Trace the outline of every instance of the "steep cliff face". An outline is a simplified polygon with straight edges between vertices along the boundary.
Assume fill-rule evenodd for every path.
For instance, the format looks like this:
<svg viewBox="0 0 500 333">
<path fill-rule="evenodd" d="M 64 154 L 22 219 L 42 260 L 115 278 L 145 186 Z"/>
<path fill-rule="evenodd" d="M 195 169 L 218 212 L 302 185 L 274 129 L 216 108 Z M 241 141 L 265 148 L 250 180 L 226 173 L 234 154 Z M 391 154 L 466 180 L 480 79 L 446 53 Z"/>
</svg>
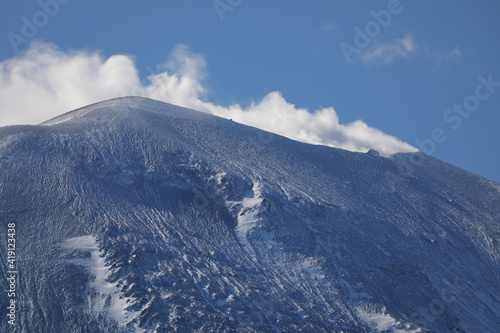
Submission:
<svg viewBox="0 0 500 333">
<path fill-rule="evenodd" d="M 500 325 L 500 185 L 420 153 L 400 154 L 385 158 L 372 151 L 366 154 L 304 144 L 213 116 L 148 99 L 128 97 L 99 103 L 57 117 L 39 126 L 17 126 L 0 128 L 0 240 L 0 283 L 6 291 L 0 294 L 1 328 L 9 327 L 9 302 L 14 298 L 17 306 L 15 322 L 20 332 L 114 332 L 124 331 L 189 332 L 296 332 L 427 332 L 494 332 Z M 15 298 L 8 296 L 8 223 L 15 223 L 17 281 Z"/>
</svg>

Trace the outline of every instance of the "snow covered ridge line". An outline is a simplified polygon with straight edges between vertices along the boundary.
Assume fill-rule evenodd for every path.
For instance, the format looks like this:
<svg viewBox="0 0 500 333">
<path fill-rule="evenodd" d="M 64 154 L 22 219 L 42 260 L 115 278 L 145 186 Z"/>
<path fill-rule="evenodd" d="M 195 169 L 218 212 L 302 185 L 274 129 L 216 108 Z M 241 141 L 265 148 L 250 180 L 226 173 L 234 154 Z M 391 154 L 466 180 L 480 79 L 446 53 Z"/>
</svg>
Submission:
<svg viewBox="0 0 500 333">
<path fill-rule="evenodd" d="M 131 106 L 134 104 L 132 102 L 134 98 L 143 98 L 141 97 L 122 97 L 100 102 L 98 102 L 87 106 L 81 107 L 58 116 L 48 120 L 39 125 L 48 126 L 60 124 L 70 120 L 83 117 L 87 114 L 93 111 L 110 108 L 110 107 Z M 148 110 L 147 108 L 141 107 L 142 110 Z M 154 111 L 152 108 L 150 111 Z"/>
<path fill-rule="evenodd" d="M 20 56 L 1 62 L 5 68 L 2 75 L 11 88 L 0 91 L 0 99 L 5 106 L 0 123 L 7 125 L 39 123 L 73 109 L 95 102 L 95 98 L 110 98 L 133 95 L 147 97 L 182 106 L 235 121 L 299 141 L 314 144 L 321 144 L 355 151 L 364 152 L 371 148 L 379 151 L 382 155 L 387 156 L 393 153 L 416 151 L 414 147 L 374 127 L 370 127 L 360 119 L 349 123 L 341 123 L 339 116 L 333 107 L 319 107 L 315 109 L 301 108 L 286 100 L 280 91 L 271 91 L 261 98 L 243 106 L 239 104 L 218 105 L 203 98 L 202 92 L 206 90 L 202 79 L 206 68 L 206 61 L 202 55 L 191 52 L 187 46 L 180 44 L 174 47 L 169 59 L 177 70 L 159 72 L 150 74 L 147 81 L 142 82 L 133 59 L 130 55 L 115 54 L 106 59 L 99 53 L 86 50 L 62 51 L 53 45 L 34 41 Z M 46 97 L 43 104 L 37 103 L 29 97 L 25 98 L 25 85 L 33 85 L 32 91 L 37 92 Z M 63 71 L 68 68 L 74 68 L 67 76 L 55 76 L 50 73 Z M 36 68 L 38 75 L 32 75 L 22 70 L 28 66 Z M 131 75 L 130 80 L 122 80 L 118 77 Z M 21 72 L 24 80 L 14 80 Z M 51 92 L 57 91 L 61 93 L 47 93 L 49 87 Z M 72 91 L 77 92 L 79 97 L 73 96 Z M 17 94 L 8 94 L 11 89 Z M 43 76 L 48 80 L 37 80 Z M 19 110 L 19 112 L 11 112 L 7 110 Z"/>
<path fill-rule="evenodd" d="M 75 109 L 41 123 L 42 126 L 48 126 L 60 124 L 72 120 L 76 120 L 84 117 L 88 114 L 94 111 L 123 108 L 133 109 L 139 112 L 151 112 L 157 114 L 165 114 L 172 110 L 179 111 L 183 111 L 225 119 L 226 118 L 200 111 L 187 108 L 140 96 L 123 96 L 95 103 Z M 118 113 L 124 111 L 120 109 Z"/>
<path fill-rule="evenodd" d="M 135 320 L 140 312 L 131 311 L 127 309 L 133 300 L 124 296 L 118 289 L 118 282 L 111 283 L 106 280 L 108 276 L 111 272 L 109 267 L 106 264 L 104 258 L 99 255 L 98 244 L 94 236 L 89 235 L 66 239 L 63 245 L 65 248 L 90 252 L 90 257 L 85 257 L 81 258 L 77 257 L 70 259 L 72 263 L 86 267 L 94 278 L 88 285 L 85 294 L 89 312 L 96 316 L 105 315 L 117 322 L 120 327 L 129 328 L 133 327 L 133 332 L 143 332 L 144 330 L 139 328 Z"/>
<path fill-rule="evenodd" d="M 293 104 L 289 104 L 279 93 L 269 93 L 263 100 L 244 109 L 237 105 L 229 108 L 216 107 L 212 104 L 199 102 L 194 108 L 187 108 L 144 97 L 134 96 L 121 97 L 94 104 L 74 110 L 42 123 L 42 125 L 50 125 L 65 122 L 72 115 L 78 117 L 77 111 L 81 110 L 96 109 L 106 106 L 129 106 L 140 105 L 140 109 L 161 113 L 170 110 L 187 110 L 230 120 L 246 126 L 257 128 L 265 132 L 283 136 L 295 141 L 316 145 L 322 145 L 357 152 L 366 152 L 372 149 L 377 150 L 382 156 L 386 157 L 399 152 L 417 152 L 416 148 L 375 128 L 370 127 L 360 120 L 345 125 L 341 124 L 333 108 L 325 108 L 312 113 L 305 109 L 298 109 Z M 262 133 L 255 142 L 266 144 L 269 136 Z M 140 99 L 149 102 L 140 104 Z M 278 111 L 276 105 L 281 105 Z"/>
</svg>

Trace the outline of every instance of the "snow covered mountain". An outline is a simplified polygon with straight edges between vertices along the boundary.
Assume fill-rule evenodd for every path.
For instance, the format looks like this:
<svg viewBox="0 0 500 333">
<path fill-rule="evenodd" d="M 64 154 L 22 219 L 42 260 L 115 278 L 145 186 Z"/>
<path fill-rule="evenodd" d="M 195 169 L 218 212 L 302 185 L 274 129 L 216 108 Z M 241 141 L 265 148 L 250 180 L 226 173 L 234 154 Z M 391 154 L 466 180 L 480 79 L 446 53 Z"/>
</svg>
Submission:
<svg viewBox="0 0 500 333">
<path fill-rule="evenodd" d="M 99 103 L 73 111 L 38 126 L 16 126 L 0 128 L 0 297 L 0 331 L 12 332 L 10 302 L 16 300 L 15 323 L 18 332 L 430 332 L 498 332 L 500 325 L 500 185 L 421 153 L 397 154 L 385 159 L 374 151 L 359 153 L 302 143 L 210 115 L 143 98 L 127 97 Z M 10 279 L 8 256 L 15 255 L 16 280 Z M 7 253 L 9 236 L 15 228 L 15 253 Z M 15 295 L 8 294 L 14 281 Z"/>
</svg>

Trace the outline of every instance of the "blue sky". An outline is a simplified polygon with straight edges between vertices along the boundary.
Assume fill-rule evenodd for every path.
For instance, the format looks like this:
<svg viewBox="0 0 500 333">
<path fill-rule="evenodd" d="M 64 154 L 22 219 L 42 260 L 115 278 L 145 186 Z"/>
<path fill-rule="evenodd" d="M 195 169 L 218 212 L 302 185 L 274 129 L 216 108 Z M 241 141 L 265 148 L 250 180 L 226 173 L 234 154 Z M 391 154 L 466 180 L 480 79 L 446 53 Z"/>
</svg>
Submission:
<svg viewBox="0 0 500 333">
<path fill-rule="evenodd" d="M 192 107 L 198 105 L 216 110 L 218 106 L 228 107 L 219 113 L 228 116 L 232 105 L 239 105 L 242 122 L 268 129 L 249 118 L 263 113 L 266 105 L 285 105 L 292 118 L 285 135 L 302 130 L 298 121 L 309 122 L 302 140 L 308 142 L 335 142 L 342 137 L 354 137 L 354 146 L 368 147 L 357 133 L 368 126 L 415 146 L 422 142 L 420 148 L 443 160 L 483 176 L 500 182 L 499 126 L 500 118 L 500 78 L 500 2 L 491 0 L 476 2 L 459 0 L 435 1 L 293 1 L 206 0 L 164 1 L 97 1 L 59 0 L 23 1 L 5 0 L 0 3 L 0 60 L 4 77 L 1 88 L 12 97 L 20 89 L 7 86 L 13 82 L 7 72 L 26 59 L 32 40 L 52 46 L 37 53 L 38 58 L 52 54 L 58 63 L 78 53 L 80 58 L 98 55 L 103 62 L 115 55 L 124 55 L 131 60 L 143 87 L 148 85 L 148 76 L 170 71 L 191 79 L 189 91 L 177 90 L 185 99 L 174 97 L 165 100 Z M 340 134 L 330 135 L 338 126 L 320 128 L 322 119 L 340 118 Z M 312 112 L 331 107 L 335 110 L 323 117 L 309 118 L 296 110 Z M 3 117 L 14 108 L 19 111 L 30 106 L 12 103 L 3 105 Z M 54 102 L 46 92 L 58 93 L 55 85 L 45 91 L 37 104 Z M 90 92 L 72 101 L 76 103 L 99 98 L 101 94 Z M 385 140 L 379 132 L 368 131 L 367 140 Z M 111 95 L 138 88 L 138 82 L 120 90 L 112 90 Z M 207 106 L 186 101 L 193 96 L 211 104 Z M 17 123 L 33 123 L 32 114 L 26 111 L 26 120 L 11 120 Z M 119 58 L 120 68 L 130 72 L 130 64 Z M 58 100 L 53 109 L 59 112 L 67 105 Z M 116 79 L 121 83 L 130 77 L 120 72 Z M 32 67 L 39 77 L 48 74 L 37 69 L 44 64 Z M 258 111 L 244 115 L 253 104 Z M 147 96 L 160 96 L 161 88 Z M 347 147 L 352 142 L 346 139 L 340 146 Z M 25 25 L 35 26 L 35 32 Z M 404 147 L 397 142 L 392 147 Z M 319 135 L 313 134 L 317 126 Z"/>
</svg>

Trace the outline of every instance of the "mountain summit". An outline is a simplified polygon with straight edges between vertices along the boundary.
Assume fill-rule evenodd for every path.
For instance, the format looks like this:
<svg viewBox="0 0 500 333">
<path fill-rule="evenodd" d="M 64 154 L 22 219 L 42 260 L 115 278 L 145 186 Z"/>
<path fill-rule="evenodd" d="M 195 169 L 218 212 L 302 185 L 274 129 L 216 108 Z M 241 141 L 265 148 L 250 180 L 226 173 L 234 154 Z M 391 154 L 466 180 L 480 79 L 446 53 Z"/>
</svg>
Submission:
<svg viewBox="0 0 500 333">
<path fill-rule="evenodd" d="M 1 331 L 14 325 L 22 332 L 400 332 L 496 332 L 500 324 L 500 185 L 421 153 L 398 154 L 385 158 L 375 151 L 356 153 L 330 147 L 305 144 L 214 116 L 143 98 L 125 97 L 91 105 L 59 116 L 38 126 L 15 126 L 0 128 L 0 249 L 0 282 L 6 292 L 0 294 Z M 15 280 L 10 279 L 8 256 L 15 255 Z M 15 253 L 8 252 L 7 239 L 15 233 Z M 14 282 L 15 296 L 8 293 Z M 8 309 L 13 299 L 17 310 Z"/>
</svg>

